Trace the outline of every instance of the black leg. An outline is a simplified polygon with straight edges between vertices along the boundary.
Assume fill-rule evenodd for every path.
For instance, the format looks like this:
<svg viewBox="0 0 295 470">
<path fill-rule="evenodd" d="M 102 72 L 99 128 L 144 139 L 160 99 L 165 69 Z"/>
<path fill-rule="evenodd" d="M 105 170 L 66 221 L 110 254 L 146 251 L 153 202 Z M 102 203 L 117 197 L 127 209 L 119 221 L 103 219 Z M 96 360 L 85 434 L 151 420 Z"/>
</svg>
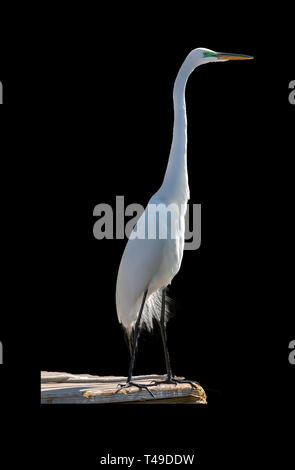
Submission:
<svg viewBox="0 0 295 470">
<path fill-rule="evenodd" d="M 129 372 L 127 382 L 130 382 L 132 379 L 132 375 L 134 366 L 136 350 L 138 337 L 140 327 L 140 323 L 143 310 L 148 290 L 145 290 L 141 306 L 134 330 L 132 355 L 130 361 Z"/>
<path fill-rule="evenodd" d="M 140 327 L 140 323 L 144 306 L 148 290 L 145 290 L 141 306 L 137 320 L 135 326 L 133 339 L 132 354 L 129 367 L 129 371 L 127 380 L 126 384 L 118 384 L 118 387 L 120 387 L 117 391 L 117 393 L 120 389 L 125 388 L 132 386 L 135 386 L 142 389 L 145 389 L 154 397 L 153 393 L 149 390 L 148 386 L 143 384 L 139 384 L 132 381 L 132 377 L 135 359 L 136 350 L 138 338 Z"/>
<path fill-rule="evenodd" d="M 167 373 L 168 379 L 172 379 L 172 373 L 170 359 L 167 340 L 166 325 L 165 311 L 166 299 L 166 288 L 163 288 L 162 295 L 161 315 L 160 326 L 161 333 L 164 350 L 166 366 Z"/>
<path fill-rule="evenodd" d="M 163 381 L 156 381 L 152 384 L 155 385 L 166 383 L 169 383 L 177 385 L 179 383 L 186 383 L 190 384 L 194 388 L 198 388 L 195 383 L 189 380 L 183 379 L 175 379 L 173 376 L 171 366 L 169 353 L 167 340 L 166 323 L 165 313 L 166 295 L 166 288 L 163 288 L 162 295 L 161 315 L 160 326 L 161 333 L 164 350 L 167 374 L 167 379 Z"/>
</svg>

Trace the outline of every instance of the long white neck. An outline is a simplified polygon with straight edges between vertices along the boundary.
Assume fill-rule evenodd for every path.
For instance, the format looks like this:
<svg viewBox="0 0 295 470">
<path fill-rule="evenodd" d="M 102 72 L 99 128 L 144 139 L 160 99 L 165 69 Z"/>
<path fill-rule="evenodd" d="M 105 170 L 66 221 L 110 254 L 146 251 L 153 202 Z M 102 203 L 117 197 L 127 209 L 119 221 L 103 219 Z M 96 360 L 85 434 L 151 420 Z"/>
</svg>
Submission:
<svg viewBox="0 0 295 470">
<path fill-rule="evenodd" d="M 187 119 L 186 114 L 185 91 L 187 80 L 189 76 L 196 66 L 195 61 L 192 61 L 190 54 L 185 60 L 180 69 L 176 78 L 173 91 L 174 115 L 173 137 L 172 142 L 169 159 L 163 183 L 159 191 L 162 197 L 167 200 L 182 204 L 186 203 L 189 198 L 189 191 L 187 167 Z"/>
</svg>

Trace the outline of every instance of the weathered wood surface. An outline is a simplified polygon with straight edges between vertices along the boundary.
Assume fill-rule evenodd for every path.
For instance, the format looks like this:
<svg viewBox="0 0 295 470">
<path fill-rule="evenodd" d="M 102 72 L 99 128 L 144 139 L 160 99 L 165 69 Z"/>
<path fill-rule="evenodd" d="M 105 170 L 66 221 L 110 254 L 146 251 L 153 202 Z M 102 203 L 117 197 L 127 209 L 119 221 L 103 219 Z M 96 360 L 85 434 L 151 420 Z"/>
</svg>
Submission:
<svg viewBox="0 0 295 470">
<path fill-rule="evenodd" d="M 134 387 L 118 389 L 118 384 L 126 382 L 126 377 L 117 377 L 93 376 L 85 374 L 76 375 L 67 373 L 53 372 L 41 372 L 41 404 L 94 404 L 117 403 L 146 403 L 150 404 L 159 403 L 191 403 L 206 404 L 206 395 L 204 390 L 200 385 L 196 383 L 197 389 L 191 387 L 190 384 L 163 384 L 155 386 L 150 385 L 154 380 L 159 381 L 165 379 L 165 376 L 158 375 L 138 376 L 132 378 L 135 382 L 148 385 L 154 396 L 153 398 L 148 391 Z"/>
</svg>

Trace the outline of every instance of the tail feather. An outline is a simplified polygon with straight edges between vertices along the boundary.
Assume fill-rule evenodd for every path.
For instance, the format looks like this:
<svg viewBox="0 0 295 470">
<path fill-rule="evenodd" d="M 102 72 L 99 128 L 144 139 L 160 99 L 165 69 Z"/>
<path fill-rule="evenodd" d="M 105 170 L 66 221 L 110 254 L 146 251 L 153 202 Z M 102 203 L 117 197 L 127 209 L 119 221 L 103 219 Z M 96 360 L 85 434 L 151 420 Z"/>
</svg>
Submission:
<svg viewBox="0 0 295 470">
<path fill-rule="evenodd" d="M 154 319 L 159 323 L 161 319 L 162 301 L 162 289 L 158 289 L 158 290 L 151 294 L 148 298 L 145 304 L 142 315 L 140 326 L 140 330 L 145 329 L 149 332 L 152 332 L 154 325 Z M 165 316 L 166 323 L 174 314 L 175 310 L 175 301 L 167 296 L 167 291 L 166 289 Z M 126 330 L 127 338 L 128 341 L 130 354 L 131 354 L 133 345 L 133 338 L 134 326 L 133 328 Z"/>
<path fill-rule="evenodd" d="M 155 319 L 160 322 L 161 318 L 162 302 L 162 289 L 160 289 L 151 294 L 146 303 L 143 311 L 141 323 L 141 328 L 146 328 L 150 333 L 153 329 Z M 171 317 L 173 313 L 174 300 L 166 295 L 165 312 L 165 321 L 167 322 Z"/>
</svg>

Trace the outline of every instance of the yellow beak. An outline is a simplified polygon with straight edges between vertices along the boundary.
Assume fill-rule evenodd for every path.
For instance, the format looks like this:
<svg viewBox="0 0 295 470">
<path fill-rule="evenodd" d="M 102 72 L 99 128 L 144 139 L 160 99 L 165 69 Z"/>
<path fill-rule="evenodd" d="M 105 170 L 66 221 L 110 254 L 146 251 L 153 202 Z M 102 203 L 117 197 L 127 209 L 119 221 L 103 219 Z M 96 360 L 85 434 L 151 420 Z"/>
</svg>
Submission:
<svg viewBox="0 0 295 470">
<path fill-rule="evenodd" d="M 230 53 L 217 53 L 217 57 L 221 60 L 245 60 L 254 59 L 254 57 L 252 56 L 240 54 Z"/>
</svg>

